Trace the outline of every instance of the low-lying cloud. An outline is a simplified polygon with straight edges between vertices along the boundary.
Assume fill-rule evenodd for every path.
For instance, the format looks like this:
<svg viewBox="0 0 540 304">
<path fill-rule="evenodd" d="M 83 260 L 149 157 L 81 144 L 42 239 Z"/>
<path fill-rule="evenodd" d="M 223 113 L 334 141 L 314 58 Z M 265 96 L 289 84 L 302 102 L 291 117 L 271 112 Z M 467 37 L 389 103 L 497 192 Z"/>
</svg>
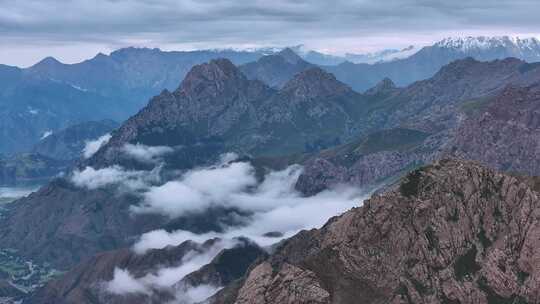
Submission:
<svg viewBox="0 0 540 304">
<path fill-rule="evenodd" d="M 343 185 L 306 198 L 294 188 L 295 184 L 302 171 L 302 166 L 294 165 L 280 171 L 269 172 L 261 183 L 257 183 L 254 169 L 250 163 L 238 162 L 213 167 L 195 169 L 183 175 L 180 179 L 166 183 L 160 186 L 152 187 L 145 193 L 142 203 L 131 208 L 136 213 L 156 213 L 174 218 L 180 216 L 203 212 L 213 207 L 233 208 L 251 214 L 243 221 L 246 225 L 227 227 L 223 227 L 223 232 L 212 232 L 197 235 L 187 231 L 167 232 L 163 230 L 151 231 L 141 236 L 133 248 L 138 252 L 179 244 L 186 240 L 202 241 L 209 238 L 218 237 L 229 239 L 242 236 L 252 239 L 262 246 L 266 246 L 276 242 L 280 239 L 291 236 L 301 230 L 319 227 L 331 217 L 361 204 L 366 195 L 362 190 Z"/>
<path fill-rule="evenodd" d="M 149 295 L 152 291 L 142 282 L 133 277 L 128 270 L 116 268 L 114 270 L 113 280 L 107 283 L 106 289 L 109 293 L 117 295 L 130 294 L 135 294 L 139 293 Z"/>
<path fill-rule="evenodd" d="M 101 169 L 95 169 L 92 167 L 87 167 L 81 171 L 77 169 L 72 172 L 71 180 L 76 186 L 92 190 L 111 185 L 118 185 L 126 188 L 129 190 L 138 190 L 147 188 L 151 183 L 158 182 L 160 178 L 159 173 L 162 167 L 157 167 L 151 171 L 136 171 L 126 170 L 122 167 L 117 165 Z"/>
<path fill-rule="evenodd" d="M 213 206 L 234 206 L 239 203 L 238 199 L 251 187 L 255 186 L 257 182 L 254 173 L 253 167 L 247 163 L 239 162 L 213 168 L 207 168 L 190 171 L 178 180 L 168 182 L 163 185 L 156 187 L 152 187 L 144 196 L 144 200 L 142 204 L 138 206 L 133 206 L 132 210 L 137 213 L 157 213 L 172 217 L 177 217 L 189 212 L 201 212 Z"/>
<path fill-rule="evenodd" d="M 112 136 L 110 134 L 106 134 L 102 136 L 95 140 L 89 141 L 87 141 L 83 150 L 83 157 L 87 159 L 91 157 L 104 145 L 108 143 Z"/>
<path fill-rule="evenodd" d="M 207 298 L 219 290 L 219 286 L 204 285 L 194 286 L 182 285 L 182 288 L 174 285 L 182 281 L 187 275 L 199 269 L 203 266 L 211 262 L 214 257 L 223 250 L 235 247 L 239 243 L 235 240 L 218 240 L 208 248 L 198 245 L 199 249 L 188 252 L 181 260 L 178 266 L 158 269 L 155 272 L 149 273 L 142 277 L 136 278 L 126 269 L 115 268 L 113 280 L 106 282 L 106 291 L 112 294 L 118 295 L 129 294 L 138 294 L 151 295 L 153 292 L 163 290 L 172 292 L 176 298 L 178 303 L 197 303 Z"/>
<path fill-rule="evenodd" d="M 121 150 L 128 156 L 132 158 L 141 162 L 148 163 L 156 163 L 160 161 L 160 157 L 166 154 L 171 153 L 175 150 L 171 147 L 165 146 L 148 146 L 138 143 L 136 144 L 127 144 L 123 146 Z"/>
</svg>

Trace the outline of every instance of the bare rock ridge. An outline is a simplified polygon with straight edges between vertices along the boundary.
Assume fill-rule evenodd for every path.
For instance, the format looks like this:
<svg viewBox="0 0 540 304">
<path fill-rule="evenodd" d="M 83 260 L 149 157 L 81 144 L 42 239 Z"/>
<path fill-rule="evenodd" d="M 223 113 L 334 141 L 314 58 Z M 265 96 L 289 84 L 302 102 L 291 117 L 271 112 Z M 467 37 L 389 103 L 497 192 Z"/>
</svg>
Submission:
<svg viewBox="0 0 540 304">
<path fill-rule="evenodd" d="M 214 297 L 213 303 L 338 303 L 342 304 L 355 303 L 535 303 L 540 297 L 540 267 L 539 263 L 540 205 L 539 195 L 520 179 L 497 172 L 472 162 L 457 160 L 443 160 L 409 173 L 397 189 L 371 198 L 360 207 L 333 218 L 323 228 L 302 232 L 288 240 L 267 259 L 251 269 L 239 287 L 230 286 Z"/>
<path fill-rule="evenodd" d="M 215 59 L 208 63 L 195 66 L 186 76 L 179 88 L 179 93 L 188 96 L 197 96 L 201 97 L 207 94 L 214 97 L 226 90 L 232 90 L 244 87 L 248 83 L 246 78 L 228 59 Z"/>
<path fill-rule="evenodd" d="M 352 93 L 352 89 L 346 85 L 340 82 L 331 74 L 317 67 L 313 67 L 301 72 L 285 84 L 282 90 L 285 94 L 290 94 L 301 100 L 313 98 L 321 98 Z"/>
</svg>

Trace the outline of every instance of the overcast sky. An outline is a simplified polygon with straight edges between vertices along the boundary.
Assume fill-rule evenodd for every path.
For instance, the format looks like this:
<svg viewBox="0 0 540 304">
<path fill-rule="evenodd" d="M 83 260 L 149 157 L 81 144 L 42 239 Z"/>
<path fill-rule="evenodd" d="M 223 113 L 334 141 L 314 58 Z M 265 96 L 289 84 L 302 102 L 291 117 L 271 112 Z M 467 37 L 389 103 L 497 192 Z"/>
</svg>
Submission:
<svg viewBox="0 0 540 304">
<path fill-rule="evenodd" d="M 46 56 L 51 55 L 67 63 L 77 62 L 93 56 L 99 52 L 107 53 L 120 47 L 131 46 L 159 47 L 166 50 L 179 49 L 271 46 L 281 46 L 303 44 L 310 48 L 331 53 L 363 52 L 389 48 L 404 47 L 411 44 L 424 45 L 448 36 L 479 35 L 503 35 L 540 36 L 540 0 L 475 0 L 459 1 L 411 0 L 190 0 L 0 0 L 0 63 L 22 66 L 27 66 Z"/>
</svg>

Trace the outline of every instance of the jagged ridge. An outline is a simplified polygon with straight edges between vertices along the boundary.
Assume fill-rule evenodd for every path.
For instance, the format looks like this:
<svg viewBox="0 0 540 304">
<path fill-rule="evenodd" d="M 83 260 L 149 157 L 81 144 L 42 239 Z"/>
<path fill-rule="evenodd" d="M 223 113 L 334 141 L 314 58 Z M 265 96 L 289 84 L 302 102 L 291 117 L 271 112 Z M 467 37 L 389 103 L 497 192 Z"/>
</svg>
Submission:
<svg viewBox="0 0 540 304">
<path fill-rule="evenodd" d="M 266 261 L 253 268 L 242 284 L 234 303 L 426 303 L 491 303 L 534 302 L 537 297 L 540 278 L 538 253 L 533 249 L 538 247 L 540 203 L 538 193 L 517 178 L 496 172 L 471 162 L 456 160 L 444 160 L 412 172 L 401 183 L 398 189 L 367 200 L 364 205 L 330 220 L 322 229 L 303 232 L 287 241 Z M 213 303 L 233 303 L 217 295 Z M 226 288 L 221 295 L 235 293 Z"/>
</svg>

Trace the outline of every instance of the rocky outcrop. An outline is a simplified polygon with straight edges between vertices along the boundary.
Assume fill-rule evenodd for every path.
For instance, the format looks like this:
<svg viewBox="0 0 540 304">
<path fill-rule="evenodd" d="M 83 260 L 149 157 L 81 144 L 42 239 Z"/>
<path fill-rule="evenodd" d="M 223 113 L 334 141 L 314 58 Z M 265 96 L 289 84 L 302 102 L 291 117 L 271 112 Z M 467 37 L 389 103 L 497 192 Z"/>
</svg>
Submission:
<svg viewBox="0 0 540 304">
<path fill-rule="evenodd" d="M 538 300 L 540 279 L 538 248 L 538 236 L 540 232 L 540 195 L 518 178 L 503 174 L 471 162 L 456 160 L 443 160 L 413 172 L 403 179 L 398 189 L 370 198 L 361 206 L 332 219 L 321 229 L 302 232 L 288 240 L 268 259 L 252 269 L 236 292 L 235 298 L 217 296 L 213 303 L 461 303 L 533 303 Z"/>
</svg>

